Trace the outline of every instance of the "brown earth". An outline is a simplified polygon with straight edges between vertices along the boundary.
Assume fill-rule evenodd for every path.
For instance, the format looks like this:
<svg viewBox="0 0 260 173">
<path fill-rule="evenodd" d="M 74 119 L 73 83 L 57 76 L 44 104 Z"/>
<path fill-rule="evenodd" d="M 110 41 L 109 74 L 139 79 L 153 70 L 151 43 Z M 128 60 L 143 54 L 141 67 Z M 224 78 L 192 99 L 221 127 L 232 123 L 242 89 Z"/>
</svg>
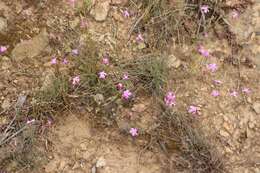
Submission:
<svg viewBox="0 0 260 173">
<path fill-rule="evenodd" d="M 165 54 L 174 56 L 173 65 L 174 69 L 170 71 L 169 87 L 177 93 L 177 104 L 174 109 L 186 113 L 188 105 L 199 105 L 201 114 L 195 117 L 196 127 L 200 129 L 206 134 L 206 138 L 223 156 L 223 162 L 226 169 L 233 173 L 260 173 L 260 51 L 260 24 L 259 3 L 255 3 L 252 7 L 248 7 L 236 20 L 227 15 L 231 30 L 236 36 L 236 40 L 241 46 L 240 52 L 234 52 L 234 47 L 225 39 L 218 39 L 214 33 L 210 31 L 208 37 L 202 37 L 197 41 L 211 51 L 212 58 L 206 59 L 202 58 L 197 52 L 198 44 L 190 45 L 169 44 Z M 12 1 L 3 0 L 0 4 L 0 16 L 7 20 L 7 30 L 3 35 L 0 31 L 0 45 L 9 45 L 8 52 L 0 57 L 0 101 L 1 105 L 0 124 L 1 128 L 8 123 L 10 118 L 6 111 L 16 103 L 18 95 L 29 95 L 43 86 L 48 86 L 48 76 L 52 76 L 53 70 L 50 64 L 51 56 L 56 55 L 62 57 L 65 53 L 78 46 L 82 40 L 86 39 L 86 30 L 93 40 L 97 41 L 100 51 L 100 56 L 104 51 L 121 59 L 132 59 L 136 56 L 143 55 L 152 50 L 138 47 L 133 34 L 128 41 L 128 32 L 135 17 L 125 19 L 122 15 L 125 1 L 116 1 L 106 6 L 108 14 L 100 14 L 104 21 L 95 21 L 97 13 L 103 13 L 98 10 L 86 15 L 87 27 L 83 29 L 80 26 L 80 20 L 85 14 L 78 9 L 82 8 L 81 0 L 76 4 L 77 8 L 73 8 L 64 1 L 50 1 L 46 0 L 34 2 L 24 0 L 20 1 L 16 0 Z M 139 127 L 145 131 L 149 131 L 155 125 L 156 119 L 151 110 L 151 100 L 140 96 L 136 100 L 132 109 L 120 110 L 120 119 L 116 121 L 119 127 L 103 128 L 95 128 L 90 120 L 92 115 L 86 112 L 59 112 L 52 125 L 38 135 L 34 147 L 24 150 L 29 153 L 28 160 L 35 160 L 31 164 L 26 162 L 20 163 L 22 159 L 17 157 L 14 161 L 8 162 L 5 156 L 11 155 L 9 151 L 16 151 L 15 147 L 23 144 L 20 137 L 12 139 L 9 145 L 0 148 L 4 156 L 0 157 L 0 168 L 9 172 L 44 172 L 48 173 L 61 172 L 92 172 L 109 173 L 115 172 L 144 173 L 175 172 L 167 169 L 168 158 L 160 148 L 150 146 L 147 138 L 141 136 L 134 140 L 124 128 L 128 125 L 129 115 L 133 116 Z M 228 94 L 233 90 L 241 90 L 242 87 L 249 87 L 252 91 L 249 95 L 239 92 L 238 97 L 232 97 Z M 204 68 L 205 63 L 216 63 L 219 67 L 218 71 L 213 74 L 207 72 Z M 220 91 L 220 97 L 214 98 L 210 94 L 214 88 Z M 218 86 L 212 83 L 215 79 L 220 80 L 224 83 Z M 102 1 L 96 1 L 97 4 L 111 1 L 106 0 Z M 45 123 L 37 122 L 37 125 Z M 28 127 L 33 128 L 34 124 Z M 224 32 L 220 28 L 219 32 Z"/>
</svg>

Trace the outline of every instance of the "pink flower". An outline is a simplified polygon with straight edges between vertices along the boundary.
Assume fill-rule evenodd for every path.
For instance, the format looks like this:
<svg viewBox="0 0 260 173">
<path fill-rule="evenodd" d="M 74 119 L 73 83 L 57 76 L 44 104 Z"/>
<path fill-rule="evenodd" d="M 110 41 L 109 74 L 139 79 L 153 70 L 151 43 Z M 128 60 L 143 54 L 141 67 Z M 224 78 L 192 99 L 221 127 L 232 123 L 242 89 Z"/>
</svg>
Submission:
<svg viewBox="0 0 260 173">
<path fill-rule="evenodd" d="M 220 96 L 220 95 L 219 91 L 215 90 L 214 89 L 211 93 L 211 96 L 216 97 Z"/>
<path fill-rule="evenodd" d="M 251 92 L 252 91 L 248 88 L 244 88 L 246 87 L 242 88 L 242 92 L 246 94 L 250 94 Z"/>
<path fill-rule="evenodd" d="M 68 0 L 69 5 L 72 5 L 70 6 L 75 7 L 76 0 Z"/>
<path fill-rule="evenodd" d="M 211 71 L 211 72 L 215 72 L 218 68 L 216 64 L 214 63 L 210 64 L 208 64 L 207 67 L 207 69 Z"/>
<path fill-rule="evenodd" d="M 123 13 L 124 17 L 128 18 L 129 16 L 130 18 L 130 15 L 128 11 L 126 10 L 124 10 Z"/>
<path fill-rule="evenodd" d="M 174 93 L 172 92 L 168 92 L 164 98 L 164 101 L 166 105 L 170 107 L 174 106 L 176 101 L 176 97 Z"/>
<path fill-rule="evenodd" d="M 86 28 L 88 25 L 87 20 L 85 19 L 81 19 L 80 24 L 81 29 L 82 28 Z"/>
<path fill-rule="evenodd" d="M 35 119 L 30 119 L 32 120 L 27 120 L 26 124 L 31 124 L 35 122 Z"/>
<path fill-rule="evenodd" d="M 140 42 L 144 41 L 144 38 L 143 38 L 142 34 L 139 33 L 136 38 L 137 41 Z"/>
<path fill-rule="evenodd" d="M 123 80 L 128 80 L 129 78 L 128 74 L 126 72 L 123 76 Z"/>
<path fill-rule="evenodd" d="M 51 126 L 53 123 L 54 122 L 50 119 L 48 119 L 47 122 L 47 126 Z"/>
<path fill-rule="evenodd" d="M 199 46 L 199 49 L 198 50 L 201 55 L 205 57 L 209 57 L 209 51 L 204 48 L 203 46 Z"/>
<path fill-rule="evenodd" d="M 214 84 L 219 85 L 223 83 L 222 81 L 218 80 L 213 80 Z"/>
<path fill-rule="evenodd" d="M 68 60 L 65 58 L 64 58 L 62 63 L 66 65 L 67 63 L 68 65 Z"/>
<path fill-rule="evenodd" d="M 137 136 L 138 134 L 138 129 L 136 128 L 131 128 L 129 132 L 133 137 Z"/>
<path fill-rule="evenodd" d="M 201 12 L 205 14 L 209 12 L 209 6 L 207 5 L 202 5 L 200 8 Z"/>
<path fill-rule="evenodd" d="M 5 46 L 0 46 L 0 53 L 3 53 L 7 51 L 7 47 Z"/>
<path fill-rule="evenodd" d="M 233 10 L 231 13 L 232 18 L 235 19 L 239 17 L 239 14 L 237 10 Z"/>
<path fill-rule="evenodd" d="M 126 100 L 128 100 L 132 95 L 132 94 L 129 90 L 125 90 L 122 95 L 122 97 Z"/>
<path fill-rule="evenodd" d="M 122 90 L 123 88 L 123 84 L 122 83 L 118 83 L 116 86 L 117 90 Z"/>
<path fill-rule="evenodd" d="M 189 106 L 188 113 L 191 113 L 193 115 L 198 114 L 199 108 L 195 106 L 191 106 L 193 105 Z"/>
<path fill-rule="evenodd" d="M 52 65 L 57 64 L 57 58 L 55 57 L 53 57 L 51 61 L 51 63 Z"/>
<path fill-rule="evenodd" d="M 76 56 L 76 55 L 80 54 L 79 53 L 78 49 L 73 49 L 72 52 L 72 54 Z"/>
<path fill-rule="evenodd" d="M 98 74 L 100 79 L 105 79 L 107 75 L 107 73 L 103 71 L 100 71 L 102 72 L 98 72 L 100 73 Z"/>
<path fill-rule="evenodd" d="M 230 96 L 237 97 L 238 96 L 238 92 L 236 91 L 232 91 L 230 94 Z"/>
<path fill-rule="evenodd" d="M 109 65 L 109 59 L 106 57 L 105 56 L 102 60 L 102 63 L 106 65 Z"/>
<path fill-rule="evenodd" d="M 80 82 L 80 77 L 79 76 L 75 76 L 72 80 L 72 84 L 75 85 L 79 84 Z"/>
</svg>

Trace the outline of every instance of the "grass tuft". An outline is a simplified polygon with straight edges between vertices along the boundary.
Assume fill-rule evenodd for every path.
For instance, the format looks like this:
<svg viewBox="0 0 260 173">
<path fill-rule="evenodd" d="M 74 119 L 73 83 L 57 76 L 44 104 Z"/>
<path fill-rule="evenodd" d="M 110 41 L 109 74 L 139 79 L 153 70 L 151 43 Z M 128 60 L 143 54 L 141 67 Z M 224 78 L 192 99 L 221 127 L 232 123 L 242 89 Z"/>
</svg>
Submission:
<svg viewBox="0 0 260 173">
<path fill-rule="evenodd" d="M 134 32 L 138 33 L 143 32 L 148 33 L 149 36 L 147 41 L 150 47 L 161 48 L 167 46 L 169 42 L 173 40 L 179 43 L 192 43 L 202 35 L 208 32 L 212 29 L 215 30 L 216 24 L 222 26 L 223 32 L 227 33 L 226 37 L 229 38 L 232 33 L 230 33 L 229 24 L 225 13 L 236 8 L 227 6 L 224 1 L 210 0 L 180 0 L 176 1 L 160 0 L 141 0 L 143 1 L 132 0 L 130 5 L 138 11 L 139 11 L 139 14 L 135 21 L 130 30 L 130 35 Z M 200 9 L 201 5 L 205 5 L 209 6 L 210 11 L 206 14 L 203 14 Z M 246 2 L 242 5 L 245 7 L 236 7 L 239 8 L 245 8 L 252 3 Z M 233 42 L 235 40 L 232 38 Z"/>
<path fill-rule="evenodd" d="M 214 149 L 207 141 L 204 137 L 204 134 L 197 129 L 192 126 L 192 122 L 188 115 L 182 114 L 168 110 L 165 110 L 159 118 L 159 122 L 160 126 L 156 129 L 156 133 L 158 138 L 159 143 L 166 153 L 170 153 L 171 152 L 175 153 L 179 153 L 178 157 L 171 161 L 170 165 L 174 165 L 181 170 L 189 170 L 194 173 L 224 173 L 223 163 L 217 152 Z"/>
<path fill-rule="evenodd" d="M 140 58 L 137 59 L 126 63 L 124 64 L 123 62 L 123 70 L 124 68 L 127 72 L 128 70 L 129 75 L 133 77 L 139 85 L 141 84 L 144 89 L 155 95 L 159 95 L 163 89 L 163 88 L 166 84 L 167 80 L 167 75 L 168 75 L 166 67 L 166 63 L 165 58 L 158 56 L 152 55 L 148 55 L 148 56 Z"/>
<path fill-rule="evenodd" d="M 68 106 L 68 104 L 67 99 L 66 99 L 69 92 L 69 81 L 68 77 L 61 75 L 56 75 L 58 76 L 54 76 L 52 80 L 52 84 L 47 88 L 43 90 L 38 90 L 40 91 L 36 92 L 32 102 L 32 115 L 35 117 L 40 118 L 44 116 L 53 115 L 58 111 L 62 110 L 63 109 Z"/>
</svg>

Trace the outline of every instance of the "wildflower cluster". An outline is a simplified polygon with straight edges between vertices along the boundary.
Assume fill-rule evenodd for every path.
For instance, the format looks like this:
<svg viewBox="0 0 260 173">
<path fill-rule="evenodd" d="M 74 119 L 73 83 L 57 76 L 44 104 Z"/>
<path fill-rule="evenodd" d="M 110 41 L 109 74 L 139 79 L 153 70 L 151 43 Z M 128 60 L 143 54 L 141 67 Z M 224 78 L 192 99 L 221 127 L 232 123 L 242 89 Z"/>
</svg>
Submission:
<svg viewBox="0 0 260 173">
<path fill-rule="evenodd" d="M 164 98 L 164 100 L 165 104 L 169 107 L 175 106 L 176 102 L 176 97 L 174 93 L 170 91 L 169 91 Z"/>
<path fill-rule="evenodd" d="M 115 89 L 120 93 L 123 101 L 128 101 L 133 98 L 133 94 L 129 88 L 125 83 L 130 80 L 132 76 L 127 73 L 123 73 L 119 80 L 116 81 L 114 85 Z M 111 75 L 107 69 L 110 65 L 110 58 L 108 54 L 105 54 L 102 58 L 100 63 L 102 64 L 100 71 L 96 73 L 97 80 L 101 83 L 111 78 Z M 171 108 L 176 105 L 176 96 L 174 92 L 168 91 L 164 97 L 164 103 L 167 107 Z M 200 107 L 195 105 L 190 105 L 187 109 L 188 113 L 194 115 L 198 115 L 200 112 Z M 210 51 L 201 45 L 200 44 L 198 51 L 203 57 L 207 58 L 211 57 Z M 73 87 L 80 85 L 81 81 L 80 73 L 70 78 Z M 218 71 L 218 65 L 215 63 L 209 63 L 211 64 L 206 64 L 206 68 L 209 72 L 214 73 Z M 203 17 L 204 16 L 209 13 L 211 9 L 208 5 L 201 5 L 199 9 Z M 138 33 L 135 39 L 137 43 L 144 43 L 145 41 L 144 37 L 143 37 L 142 33 Z M 138 129 L 133 127 L 128 132 L 134 137 L 138 136 Z M 123 16 L 128 19 L 131 15 L 131 13 L 127 9 L 121 11 Z M 220 92 L 215 89 L 211 93 L 211 97 L 220 97 Z M 78 49 L 71 49 L 71 55 L 76 57 L 80 54 Z M 55 55 L 51 60 L 51 64 L 54 65 L 58 64 L 59 60 Z M 83 18 L 80 23 L 80 27 L 83 28 L 87 27 L 87 21 Z M 229 95 L 233 97 L 237 97 L 239 93 L 235 90 L 229 91 Z M 7 46 L 0 46 L 0 55 L 7 51 Z M 252 91 L 248 88 L 242 88 L 242 93 L 248 94 Z M 239 14 L 235 9 L 232 13 L 232 18 L 237 18 Z M 68 0 L 68 3 L 75 8 L 76 0 Z M 64 57 L 60 62 L 65 65 L 69 63 L 68 59 Z M 217 86 L 221 85 L 223 82 L 219 80 L 213 80 L 214 84 Z M 33 123 L 33 120 L 28 120 L 28 124 Z"/>
</svg>

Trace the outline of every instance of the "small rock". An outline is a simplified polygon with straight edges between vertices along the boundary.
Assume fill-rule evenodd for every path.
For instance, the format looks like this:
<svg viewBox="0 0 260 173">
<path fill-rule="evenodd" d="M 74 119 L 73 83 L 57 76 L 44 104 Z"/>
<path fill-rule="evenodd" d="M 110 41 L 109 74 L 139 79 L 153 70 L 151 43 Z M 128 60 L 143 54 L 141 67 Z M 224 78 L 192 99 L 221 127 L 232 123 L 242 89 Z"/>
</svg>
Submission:
<svg viewBox="0 0 260 173">
<path fill-rule="evenodd" d="M 96 168 L 100 168 L 106 166 L 106 162 L 104 158 L 105 157 L 101 157 L 97 160 L 96 164 Z"/>
<path fill-rule="evenodd" d="M 114 5 L 126 5 L 128 1 L 129 0 L 112 0 L 111 4 Z"/>
<path fill-rule="evenodd" d="M 248 124 L 248 126 L 251 130 L 252 129 L 255 127 L 255 123 L 250 121 Z"/>
<path fill-rule="evenodd" d="M 172 55 L 171 54 L 168 58 L 168 64 L 167 62 L 168 66 L 167 64 L 168 68 L 176 68 L 180 67 L 181 63 L 181 62 L 176 56 Z"/>
<path fill-rule="evenodd" d="M 95 20 L 100 22 L 104 21 L 107 17 L 108 13 L 110 9 L 110 1 L 103 1 L 105 2 L 101 2 L 97 3 L 92 9 L 91 8 L 90 15 L 92 15 Z"/>
<path fill-rule="evenodd" d="M 6 70 L 10 68 L 12 66 L 12 62 L 11 62 L 10 58 L 9 58 L 5 56 L 4 55 L 1 59 L 2 64 L 1 62 L 1 68 L 2 70 Z"/>
<path fill-rule="evenodd" d="M 80 168 L 81 166 L 79 162 L 77 162 L 72 166 L 72 170 L 74 170 Z"/>
<path fill-rule="evenodd" d="M 55 73 L 51 70 L 47 70 L 49 71 L 44 72 L 43 76 L 44 78 L 43 83 L 41 89 L 42 90 L 46 90 L 51 87 L 52 87 L 53 83 L 53 80 L 55 76 Z"/>
<path fill-rule="evenodd" d="M 47 47 L 49 42 L 48 35 L 46 31 L 46 29 L 44 29 L 41 33 L 30 40 L 27 40 L 20 43 L 16 45 L 12 52 L 12 57 L 17 60 L 20 61 L 21 61 L 25 58 L 32 58 L 38 55 Z"/>
<path fill-rule="evenodd" d="M 251 97 L 248 97 L 247 100 L 248 103 L 252 103 L 252 101 Z"/>
<path fill-rule="evenodd" d="M 140 50 L 145 49 L 146 48 L 146 44 L 142 42 L 138 44 L 137 48 Z"/>
<path fill-rule="evenodd" d="M 229 133 L 233 133 L 233 129 L 232 125 L 228 124 L 230 123 L 224 122 L 223 125 L 224 129 L 228 131 Z"/>
<path fill-rule="evenodd" d="M 91 170 L 91 173 L 96 173 L 97 171 L 96 170 L 96 166 L 94 165 Z"/>
<path fill-rule="evenodd" d="M 225 137 L 229 137 L 229 133 L 223 130 L 219 130 L 221 131 L 219 132 L 221 136 Z"/>
<path fill-rule="evenodd" d="M 230 154 L 234 153 L 233 152 L 229 147 L 225 147 L 225 153 Z"/>
<path fill-rule="evenodd" d="M 256 168 L 258 167 L 254 168 L 254 173 L 259 173 L 260 172 L 260 168 Z"/>
<path fill-rule="evenodd" d="M 4 100 L 1 106 L 3 110 L 4 109 L 5 110 L 11 107 L 10 99 L 8 98 Z"/>
<path fill-rule="evenodd" d="M 80 149 L 84 151 L 86 151 L 88 148 L 86 143 L 81 143 L 80 145 Z"/>
<path fill-rule="evenodd" d="M 95 95 L 94 96 L 94 101 L 98 104 L 100 105 L 103 101 L 104 103 L 104 96 L 101 94 L 97 94 Z"/>
<path fill-rule="evenodd" d="M 254 103 L 252 107 L 253 107 L 254 111 L 258 114 L 260 114 L 260 102 L 255 102 L 257 103 Z"/>
<path fill-rule="evenodd" d="M 7 26 L 7 20 L 5 18 L 1 17 L 0 18 L 0 32 L 1 34 L 5 34 L 7 31 L 8 26 L 7 28 L 8 24 Z"/>
<path fill-rule="evenodd" d="M 1 126 L 8 123 L 8 120 L 6 116 L 0 116 L 0 126 Z"/>
</svg>

